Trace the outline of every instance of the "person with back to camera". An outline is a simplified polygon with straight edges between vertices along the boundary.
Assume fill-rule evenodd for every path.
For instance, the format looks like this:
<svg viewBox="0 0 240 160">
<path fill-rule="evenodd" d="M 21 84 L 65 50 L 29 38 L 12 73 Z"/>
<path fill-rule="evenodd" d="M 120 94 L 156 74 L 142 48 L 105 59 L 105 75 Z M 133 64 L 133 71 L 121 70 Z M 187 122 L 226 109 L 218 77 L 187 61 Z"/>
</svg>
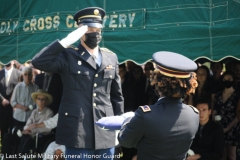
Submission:
<svg viewBox="0 0 240 160">
<path fill-rule="evenodd" d="M 157 68 L 152 76 L 151 84 L 154 85 L 161 97 L 154 105 L 148 106 L 141 106 L 135 111 L 135 116 L 126 118 L 119 133 L 118 138 L 120 144 L 125 147 L 133 147 L 137 148 L 137 160 L 181 160 L 185 159 L 186 154 L 198 129 L 199 119 L 198 110 L 192 106 L 188 106 L 182 102 L 186 95 L 193 93 L 197 87 L 197 83 L 195 75 L 192 71 L 197 70 L 197 65 L 191 60 L 177 53 L 167 52 L 164 51 L 153 54 L 153 61 L 157 64 Z"/>
<path fill-rule="evenodd" d="M 106 12 L 102 9 L 97 7 L 90 7 L 80 10 L 75 14 L 74 19 L 77 23 L 79 27 L 65 38 L 60 41 L 58 39 L 43 49 L 33 58 L 32 63 L 34 67 L 47 72 L 59 73 L 61 75 L 63 84 L 63 93 L 61 103 L 59 109 L 59 116 L 56 134 L 56 143 L 61 144 L 66 146 L 66 159 L 89 159 L 89 160 L 97 158 L 98 160 L 105 159 L 113 159 L 115 140 L 115 131 L 111 131 L 103 130 L 93 123 L 101 118 L 116 115 L 121 115 L 123 112 L 123 99 L 121 89 L 121 81 L 118 72 L 118 60 L 117 55 L 106 49 L 99 48 L 98 45 L 102 39 L 101 30 L 103 26 L 102 22 Z M 78 48 L 68 46 L 81 39 Z"/>
</svg>

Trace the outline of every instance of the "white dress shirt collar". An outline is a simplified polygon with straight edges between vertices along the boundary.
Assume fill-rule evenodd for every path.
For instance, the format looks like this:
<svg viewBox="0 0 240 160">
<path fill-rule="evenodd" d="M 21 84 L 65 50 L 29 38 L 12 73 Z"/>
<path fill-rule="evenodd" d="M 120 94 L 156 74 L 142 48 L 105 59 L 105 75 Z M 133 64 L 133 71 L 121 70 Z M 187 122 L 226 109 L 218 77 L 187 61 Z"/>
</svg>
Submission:
<svg viewBox="0 0 240 160">
<path fill-rule="evenodd" d="M 7 74 L 11 75 L 13 68 L 12 66 L 11 69 L 7 70 L 8 69 L 4 68 L 5 70 L 5 76 Z"/>
<path fill-rule="evenodd" d="M 90 55 L 94 57 L 95 62 L 99 65 L 97 66 L 100 66 L 102 61 L 102 57 L 100 53 L 99 48 L 98 50 L 94 50 L 94 52 L 92 53 L 90 52 L 86 49 L 89 53 Z"/>
</svg>

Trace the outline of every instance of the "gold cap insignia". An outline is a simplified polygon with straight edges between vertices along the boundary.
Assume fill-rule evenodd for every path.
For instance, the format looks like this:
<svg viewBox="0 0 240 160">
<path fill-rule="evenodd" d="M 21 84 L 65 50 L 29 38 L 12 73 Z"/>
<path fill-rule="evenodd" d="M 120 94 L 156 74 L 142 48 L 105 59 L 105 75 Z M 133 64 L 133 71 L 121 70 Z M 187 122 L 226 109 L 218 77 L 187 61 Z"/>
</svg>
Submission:
<svg viewBox="0 0 240 160">
<path fill-rule="evenodd" d="M 98 15 L 99 14 L 99 10 L 97 9 L 94 10 L 94 15 Z"/>
</svg>

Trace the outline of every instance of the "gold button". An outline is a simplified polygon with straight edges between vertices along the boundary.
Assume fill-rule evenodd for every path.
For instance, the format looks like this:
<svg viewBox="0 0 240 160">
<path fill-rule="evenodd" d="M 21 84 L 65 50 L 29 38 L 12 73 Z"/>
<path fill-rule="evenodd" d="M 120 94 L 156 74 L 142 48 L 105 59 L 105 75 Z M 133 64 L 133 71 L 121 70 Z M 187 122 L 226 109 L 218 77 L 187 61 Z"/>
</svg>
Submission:
<svg viewBox="0 0 240 160">
<path fill-rule="evenodd" d="M 93 103 L 93 106 L 96 107 L 96 103 Z"/>
<path fill-rule="evenodd" d="M 98 74 L 96 74 L 95 77 L 98 77 Z"/>
<path fill-rule="evenodd" d="M 67 116 L 68 114 L 66 111 L 65 115 Z"/>
<path fill-rule="evenodd" d="M 79 74 L 82 72 L 78 71 L 78 75 Z"/>
<path fill-rule="evenodd" d="M 96 93 L 93 93 L 93 96 L 96 97 Z"/>
<path fill-rule="evenodd" d="M 97 87 L 97 85 L 98 84 L 94 83 L 94 87 Z"/>
<path fill-rule="evenodd" d="M 110 78 L 112 78 L 112 75 L 110 75 Z"/>
</svg>

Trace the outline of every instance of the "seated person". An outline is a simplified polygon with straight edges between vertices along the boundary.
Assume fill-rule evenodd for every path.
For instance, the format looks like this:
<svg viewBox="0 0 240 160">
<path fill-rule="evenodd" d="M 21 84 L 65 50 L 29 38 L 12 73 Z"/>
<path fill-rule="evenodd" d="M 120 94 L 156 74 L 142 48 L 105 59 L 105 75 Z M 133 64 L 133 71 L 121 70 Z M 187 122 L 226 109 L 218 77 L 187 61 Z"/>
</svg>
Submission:
<svg viewBox="0 0 240 160">
<path fill-rule="evenodd" d="M 48 119 L 53 116 L 53 112 L 47 107 L 52 101 L 52 96 L 45 91 L 46 90 L 38 90 L 38 91 L 31 94 L 32 99 L 33 99 L 37 106 L 37 109 L 33 110 L 32 114 L 31 115 L 27 121 L 26 125 L 24 126 L 24 130 L 22 131 L 22 135 L 19 147 L 18 148 L 18 153 L 22 153 L 22 155 L 26 153 L 29 153 L 29 150 L 34 147 L 35 143 L 35 140 L 32 138 L 35 137 L 37 133 L 40 133 L 46 136 L 42 136 L 38 141 L 39 146 L 43 145 L 49 138 L 50 137 L 46 135 L 49 135 L 51 131 L 51 129 L 47 128 L 38 128 L 30 130 L 28 128 L 31 124 L 43 122 L 44 120 Z"/>
<path fill-rule="evenodd" d="M 197 132 L 190 148 L 194 153 L 195 154 L 188 157 L 187 156 L 187 160 L 219 160 L 221 159 L 224 147 L 224 136 L 223 129 L 216 123 L 210 117 L 211 114 L 210 103 L 211 102 L 206 99 L 199 99 L 197 103 L 196 107 L 199 111 L 199 115 L 200 121 L 198 132 Z"/>
<path fill-rule="evenodd" d="M 63 159 L 62 155 L 66 154 L 65 153 L 65 146 L 63 145 L 56 144 L 55 141 L 51 143 L 50 144 L 44 154 L 44 160 L 46 159 L 51 160 L 55 159 L 53 158 Z M 37 123 L 29 125 L 28 130 L 32 130 L 34 129 L 41 128 L 45 127 L 51 129 L 55 128 L 57 125 L 58 117 L 58 113 L 53 117 L 48 119 L 40 123 Z"/>
</svg>

